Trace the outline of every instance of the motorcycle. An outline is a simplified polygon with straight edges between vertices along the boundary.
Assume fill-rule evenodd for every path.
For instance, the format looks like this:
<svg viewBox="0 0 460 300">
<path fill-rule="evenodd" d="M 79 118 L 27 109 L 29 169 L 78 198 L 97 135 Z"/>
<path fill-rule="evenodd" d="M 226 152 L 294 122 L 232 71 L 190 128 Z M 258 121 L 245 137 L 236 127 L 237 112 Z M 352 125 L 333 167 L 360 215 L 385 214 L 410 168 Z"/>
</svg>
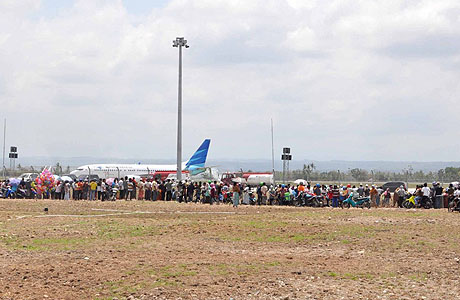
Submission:
<svg viewBox="0 0 460 300">
<path fill-rule="evenodd" d="M 249 195 L 249 204 L 251 205 L 255 205 L 257 204 L 257 200 L 255 196 L 255 193 L 251 190 L 248 195 Z"/>
<path fill-rule="evenodd" d="M 111 188 L 110 198 L 108 198 L 112 201 L 115 201 L 117 198 L 118 191 L 119 191 L 117 187 L 112 187 L 114 188 Z"/>
<path fill-rule="evenodd" d="M 449 212 L 456 212 L 454 211 L 460 212 L 460 198 L 458 196 L 451 199 L 453 200 L 449 202 L 448 209 Z"/>
<path fill-rule="evenodd" d="M 323 196 L 319 196 L 314 194 L 308 193 L 306 193 L 304 199 L 304 204 L 305 206 L 314 207 L 322 207 L 324 201 Z"/>
<path fill-rule="evenodd" d="M 19 199 L 25 199 L 27 198 L 27 194 L 25 189 L 19 188 L 16 190 L 17 191 L 13 193 L 12 198 Z"/>
<path fill-rule="evenodd" d="M 422 199 L 421 204 L 422 207 L 426 209 L 429 209 L 433 208 L 433 202 L 431 198 L 427 197 L 427 199 Z"/>
<path fill-rule="evenodd" d="M 432 204 L 433 206 L 431 199 L 428 198 L 423 201 L 422 202 L 423 198 L 421 197 L 416 197 L 415 195 L 411 195 L 411 196 L 403 201 L 402 206 L 403 207 L 408 209 L 413 208 L 422 208 L 428 209 L 432 208 Z"/>
<path fill-rule="evenodd" d="M 304 192 L 299 192 L 295 198 L 293 200 L 293 205 L 297 207 L 300 207 L 305 205 L 304 199 L 305 195 L 305 193 Z"/>
<path fill-rule="evenodd" d="M 365 197 L 357 198 L 356 201 L 353 199 L 353 193 L 351 193 L 349 197 L 347 199 L 343 200 L 341 206 L 343 210 L 344 207 L 348 208 L 353 207 L 365 208 L 366 206 L 369 210 L 371 206 L 369 197 Z"/>
<path fill-rule="evenodd" d="M 0 193 L 0 198 L 6 198 L 7 189 L 3 188 L 1 188 Z"/>
</svg>

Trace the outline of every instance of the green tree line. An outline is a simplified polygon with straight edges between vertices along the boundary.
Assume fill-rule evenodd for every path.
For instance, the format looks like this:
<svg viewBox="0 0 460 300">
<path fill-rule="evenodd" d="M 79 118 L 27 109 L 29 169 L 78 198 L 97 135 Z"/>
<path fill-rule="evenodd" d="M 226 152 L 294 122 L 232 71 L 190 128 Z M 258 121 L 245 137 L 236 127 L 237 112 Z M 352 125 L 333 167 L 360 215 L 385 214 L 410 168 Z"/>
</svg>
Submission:
<svg viewBox="0 0 460 300">
<path fill-rule="evenodd" d="M 370 171 L 358 168 L 349 169 L 345 171 L 340 170 L 322 171 L 317 170 L 315 164 L 312 163 L 308 164 L 304 164 L 302 169 L 292 170 L 285 175 L 287 180 L 291 181 L 298 179 L 302 179 L 313 182 L 316 181 L 349 182 L 380 182 L 393 181 L 416 182 L 429 182 L 436 181 L 445 182 L 460 181 L 460 168 L 452 167 L 447 167 L 434 172 L 432 171 L 425 172 L 421 170 L 415 171 L 410 168 L 398 172 L 392 171 Z M 275 177 L 277 181 L 281 180 L 283 175 L 282 171 L 275 171 Z"/>
</svg>

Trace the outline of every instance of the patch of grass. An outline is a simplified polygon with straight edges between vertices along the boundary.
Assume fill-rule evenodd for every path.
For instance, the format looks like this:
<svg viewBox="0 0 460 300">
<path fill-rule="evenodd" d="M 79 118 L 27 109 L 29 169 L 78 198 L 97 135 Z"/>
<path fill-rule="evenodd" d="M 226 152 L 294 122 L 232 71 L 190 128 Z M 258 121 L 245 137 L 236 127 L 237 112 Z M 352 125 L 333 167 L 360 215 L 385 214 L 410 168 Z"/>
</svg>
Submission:
<svg viewBox="0 0 460 300">
<path fill-rule="evenodd" d="M 157 279 L 152 285 L 152 287 L 158 287 L 173 286 L 177 286 L 181 284 L 175 281 L 168 280 L 162 279 Z"/>
<path fill-rule="evenodd" d="M 219 264 L 213 265 L 209 265 L 208 268 L 213 274 L 221 276 L 225 276 L 229 274 L 230 273 L 228 264 L 221 263 Z"/>
<path fill-rule="evenodd" d="M 413 273 L 409 275 L 408 274 L 408 278 L 414 281 L 420 282 L 422 281 L 426 281 L 428 278 L 428 274 L 425 272 L 415 272 L 417 273 Z"/>
<path fill-rule="evenodd" d="M 357 280 L 359 278 L 358 275 L 350 273 L 344 273 L 341 277 L 345 279 Z"/>
<path fill-rule="evenodd" d="M 280 266 L 281 264 L 281 263 L 277 261 L 275 261 L 271 262 L 265 263 L 266 266 L 271 267 Z"/>
<path fill-rule="evenodd" d="M 115 297 L 121 297 L 125 296 L 129 294 L 132 294 L 147 287 L 147 284 L 144 282 L 139 282 L 132 284 L 126 281 L 122 280 L 119 280 L 115 281 L 108 281 L 103 284 L 107 287 L 108 291 L 111 295 L 111 296 L 105 298 L 112 299 Z M 105 291 L 105 288 L 102 288 L 102 291 Z"/>
<path fill-rule="evenodd" d="M 333 272 L 328 272 L 327 275 L 329 277 L 336 277 L 339 275 L 337 273 Z"/>
<path fill-rule="evenodd" d="M 39 238 L 35 238 L 28 240 L 21 239 L 14 237 L 16 238 L 4 239 L 1 241 L 9 248 L 15 250 L 22 250 L 38 251 L 57 250 L 71 250 L 90 243 L 92 239 L 84 237 L 73 237 Z"/>
<path fill-rule="evenodd" d="M 211 274 L 222 276 L 226 276 L 231 273 L 235 273 L 238 275 L 248 275 L 257 273 L 262 270 L 266 270 L 270 268 L 281 266 L 281 263 L 278 261 L 273 261 L 269 262 L 263 262 L 243 264 L 232 264 L 222 263 L 214 265 L 209 265 L 208 268 Z"/>
<path fill-rule="evenodd" d="M 173 278 L 178 278 L 182 277 L 195 276 L 198 274 L 195 270 L 192 270 L 190 266 L 183 264 L 176 266 L 165 266 L 160 268 L 147 270 L 147 271 L 150 275 L 159 279 L 165 280 Z"/>
<path fill-rule="evenodd" d="M 384 279 L 389 278 L 394 278 L 398 276 L 395 272 L 390 272 L 382 274 L 379 276 Z"/>
<path fill-rule="evenodd" d="M 153 236 L 159 234 L 159 230 L 156 226 L 134 225 L 128 225 L 118 222 L 109 222 L 111 223 L 100 224 L 97 226 L 97 230 L 98 237 L 111 240 L 121 238 L 132 237 Z"/>
<path fill-rule="evenodd" d="M 259 229 L 264 229 L 281 228 L 285 227 L 289 225 L 289 223 L 285 221 L 271 221 L 268 219 L 250 219 L 252 220 L 241 222 L 240 225 L 242 227 L 247 227 Z"/>
<path fill-rule="evenodd" d="M 330 271 L 326 273 L 325 276 L 335 278 L 353 280 L 368 279 L 372 279 L 376 276 L 374 274 L 368 273 L 352 273 L 348 272 L 344 273 L 339 273 L 331 271 Z"/>
</svg>

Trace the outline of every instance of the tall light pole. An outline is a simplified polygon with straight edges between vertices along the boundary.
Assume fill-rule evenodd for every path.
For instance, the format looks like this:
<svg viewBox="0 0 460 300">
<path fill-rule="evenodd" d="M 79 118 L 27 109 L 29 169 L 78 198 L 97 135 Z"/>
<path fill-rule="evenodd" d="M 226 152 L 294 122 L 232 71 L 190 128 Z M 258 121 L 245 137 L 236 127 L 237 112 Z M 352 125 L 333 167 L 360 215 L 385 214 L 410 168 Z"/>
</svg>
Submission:
<svg viewBox="0 0 460 300">
<path fill-rule="evenodd" d="M 179 47 L 179 64 L 178 87 L 178 118 L 177 139 L 177 180 L 179 181 L 181 180 L 182 164 L 182 47 L 188 48 L 187 41 L 182 37 L 176 37 L 176 40 L 173 41 L 173 47 Z"/>
<path fill-rule="evenodd" d="M 4 120 L 4 127 L 3 144 L 3 152 L 2 163 L 2 167 L 3 179 L 5 179 L 5 151 L 6 135 L 6 117 Z"/>
</svg>

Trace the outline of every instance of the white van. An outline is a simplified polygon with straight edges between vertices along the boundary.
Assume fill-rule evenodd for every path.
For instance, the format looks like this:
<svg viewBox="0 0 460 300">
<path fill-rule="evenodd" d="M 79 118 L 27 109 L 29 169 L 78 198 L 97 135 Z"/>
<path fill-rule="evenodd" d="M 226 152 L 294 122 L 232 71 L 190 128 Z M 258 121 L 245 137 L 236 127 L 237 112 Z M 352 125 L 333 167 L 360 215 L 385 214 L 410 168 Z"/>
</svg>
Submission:
<svg viewBox="0 0 460 300">
<path fill-rule="evenodd" d="M 38 173 L 25 173 L 21 174 L 18 178 L 20 179 L 24 179 L 25 182 L 30 182 L 35 180 L 39 175 Z"/>
</svg>

